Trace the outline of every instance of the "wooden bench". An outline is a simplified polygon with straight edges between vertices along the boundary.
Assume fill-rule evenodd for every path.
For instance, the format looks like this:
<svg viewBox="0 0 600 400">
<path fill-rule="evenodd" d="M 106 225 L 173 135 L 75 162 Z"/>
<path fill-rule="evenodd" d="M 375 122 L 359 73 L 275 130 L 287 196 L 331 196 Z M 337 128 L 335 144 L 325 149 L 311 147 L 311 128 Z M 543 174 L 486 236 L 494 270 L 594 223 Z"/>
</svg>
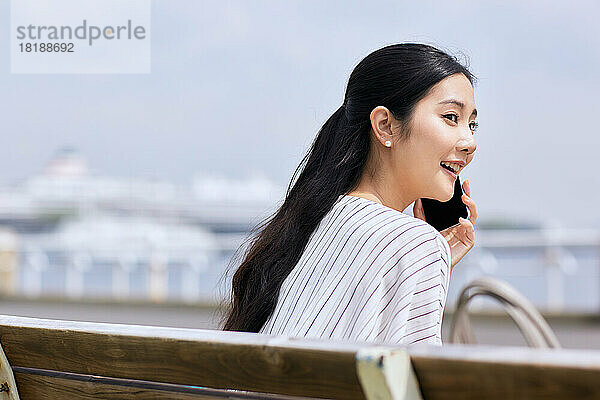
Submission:
<svg viewBox="0 0 600 400">
<path fill-rule="evenodd" d="M 600 352 L 461 345 L 397 347 L 371 344 L 292 339 L 246 333 L 48 320 L 8 316 L 0 316 L 0 342 L 13 371 L 20 399 L 162 399 L 291 398 L 285 396 L 343 399 L 561 399 L 570 398 L 585 399 L 600 398 Z M 11 392 L 0 392 L 0 400 L 16 394 L 10 387 Z"/>
</svg>

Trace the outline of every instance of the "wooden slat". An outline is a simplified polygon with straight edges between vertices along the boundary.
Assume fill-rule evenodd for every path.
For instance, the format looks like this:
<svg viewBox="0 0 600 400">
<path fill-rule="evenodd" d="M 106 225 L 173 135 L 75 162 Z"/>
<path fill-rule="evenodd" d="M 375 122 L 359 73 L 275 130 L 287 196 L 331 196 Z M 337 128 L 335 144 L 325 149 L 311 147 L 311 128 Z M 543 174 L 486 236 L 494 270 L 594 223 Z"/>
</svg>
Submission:
<svg viewBox="0 0 600 400">
<path fill-rule="evenodd" d="M 536 349 L 521 347 L 502 347 L 455 345 L 445 345 L 442 349 L 414 348 L 410 350 L 411 358 L 424 398 L 428 400 L 471 399 L 503 400 L 508 399 L 554 400 L 574 398 L 579 400 L 600 398 L 600 352 L 592 350 L 558 350 Z"/>
<path fill-rule="evenodd" d="M 12 366 L 16 366 L 112 377 L 208 387 L 222 389 L 233 389 L 311 397 L 358 399 L 364 398 L 356 373 L 355 356 L 358 345 L 301 340 L 297 341 L 246 333 L 200 330 L 45 320 L 31 318 L 0 316 L 0 341 Z"/>
<path fill-rule="evenodd" d="M 143 400 L 170 400 L 174 399 L 189 400 L 198 400 L 215 399 L 224 400 L 223 397 L 206 396 L 197 394 L 179 393 L 144 388 L 130 387 L 93 382 L 77 381 L 46 376 L 34 375 L 17 372 L 15 374 L 20 396 L 22 400 L 33 399 L 56 400 L 72 399 L 83 400 L 111 399 L 118 400 L 128 399 Z"/>
<path fill-rule="evenodd" d="M 67 398 L 80 400 L 105 398 L 112 399 L 112 398 L 133 400 L 148 399 L 171 399 L 196 400 L 216 399 L 223 400 L 231 398 L 253 400 L 314 400 L 306 397 L 293 397 L 263 393 L 234 391 L 160 383 L 144 381 L 104 377 L 25 368 L 15 367 L 14 373 L 18 376 L 19 387 L 24 389 L 28 398 L 61 399 Z"/>
</svg>

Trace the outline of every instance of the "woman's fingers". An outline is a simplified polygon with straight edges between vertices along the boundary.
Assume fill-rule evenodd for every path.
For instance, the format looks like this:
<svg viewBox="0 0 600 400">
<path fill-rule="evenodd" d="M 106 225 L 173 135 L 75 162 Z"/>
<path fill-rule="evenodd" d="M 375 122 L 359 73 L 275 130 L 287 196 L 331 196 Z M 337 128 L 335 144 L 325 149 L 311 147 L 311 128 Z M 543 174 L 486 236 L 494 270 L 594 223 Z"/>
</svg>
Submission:
<svg viewBox="0 0 600 400">
<path fill-rule="evenodd" d="M 471 196 L 470 189 L 470 183 L 468 179 L 463 182 L 463 190 L 469 197 Z"/>
<path fill-rule="evenodd" d="M 459 220 L 462 226 L 463 224 L 464 228 L 464 233 L 466 237 L 466 239 L 472 243 L 474 242 L 474 226 L 470 220 L 466 219 L 465 219 L 461 217 Z"/>
<path fill-rule="evenodd" d="M 413 216 L 422 220 L 425 221 L 425 216 L 421 200 L 419 197 L 415 202 L 413 208 Z"/>
<path fill-rule="evenodd" d="M 451 241 L 454 236 L 455 235 L 451 232 L 449 232 L 445 235 L 445 239 L 449 242 Z"/>
<path fill-rule="evenodd" d="M 474 225 L 478 215 L 477 210 L 476 204 L 475 203 L 468 195 L 464 194 L 462 195 L 463 201 L 467 206 L 469 210 L 470 215 L 469 217 L 469 221 Z"/>
<path fill-rule="evenodd" d="M 462 196 L 464 202 L 469 209 L 470 216 L 469 217 L 469 221 L 474 225 L 478 215 L 477 212 L 477 208 L 475 202 L 471 199 L 470 194 L 470 184 L 467 178 L 463 184 L 463 188 L 464 192 Z"/>
</svg>

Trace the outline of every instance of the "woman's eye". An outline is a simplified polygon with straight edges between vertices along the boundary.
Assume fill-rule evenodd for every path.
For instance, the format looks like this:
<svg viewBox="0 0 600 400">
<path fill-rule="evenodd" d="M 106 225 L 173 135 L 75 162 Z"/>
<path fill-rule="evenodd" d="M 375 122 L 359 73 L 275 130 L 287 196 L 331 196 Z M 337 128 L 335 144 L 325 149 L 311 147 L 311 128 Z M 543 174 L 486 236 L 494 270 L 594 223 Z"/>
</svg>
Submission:
<svg viewBox="0 0 600 400">
<path fill-rule="evenodd" d="M 444 117 L 456 123 L 457 123 L 458 117 L 458 115 L 454 114 L 446 114 L 442 116 Z M 478 129 L 479 124 L 475 121 L 471 121 L 473 122 L 469 123 L 469 127 L 473 133 L 474 132 Z"/>
<path fill-rule="evenodd" d="M 469 124 L 471 130 L 474 132 L 477 130 L 479 125 L 478 122 L 477 122 L 474 121 Z"/>
<path fill-rule="evenodd" d="M 458 116 L 455 114 L 447 114 L 442 116 L 456 123 L 457 121 Z M 449 117 L 451 118 L 448 118 Z"/>
</svg>

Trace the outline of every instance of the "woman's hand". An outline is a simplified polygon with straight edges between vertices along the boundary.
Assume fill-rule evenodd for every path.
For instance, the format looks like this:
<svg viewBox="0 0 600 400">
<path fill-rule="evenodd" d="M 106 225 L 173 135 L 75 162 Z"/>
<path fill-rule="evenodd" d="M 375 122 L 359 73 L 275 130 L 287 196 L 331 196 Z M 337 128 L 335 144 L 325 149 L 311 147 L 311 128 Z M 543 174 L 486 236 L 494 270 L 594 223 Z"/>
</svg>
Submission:
<svg viewBox="0 0 600 400">
<path fill-rule="evenodd" d="M 449 244 L 451 251 L 451 267 L 453 267 L 470 251 L 474 244 L 475 237 L 474 230 L 474 224 L 477 218 L 477 210 L 475 202 L 470 198 L 470 187 L 468 179 L 462 184 L 463 190 L 462 201 L 468 207 L 470 215 L 469 219 L 459 218 L 459 223 L 440 232 Z M 421 199 L 416 199 L 413 209 L 413 214 L 415 217 L 426 221 Z"/>
</svg>

